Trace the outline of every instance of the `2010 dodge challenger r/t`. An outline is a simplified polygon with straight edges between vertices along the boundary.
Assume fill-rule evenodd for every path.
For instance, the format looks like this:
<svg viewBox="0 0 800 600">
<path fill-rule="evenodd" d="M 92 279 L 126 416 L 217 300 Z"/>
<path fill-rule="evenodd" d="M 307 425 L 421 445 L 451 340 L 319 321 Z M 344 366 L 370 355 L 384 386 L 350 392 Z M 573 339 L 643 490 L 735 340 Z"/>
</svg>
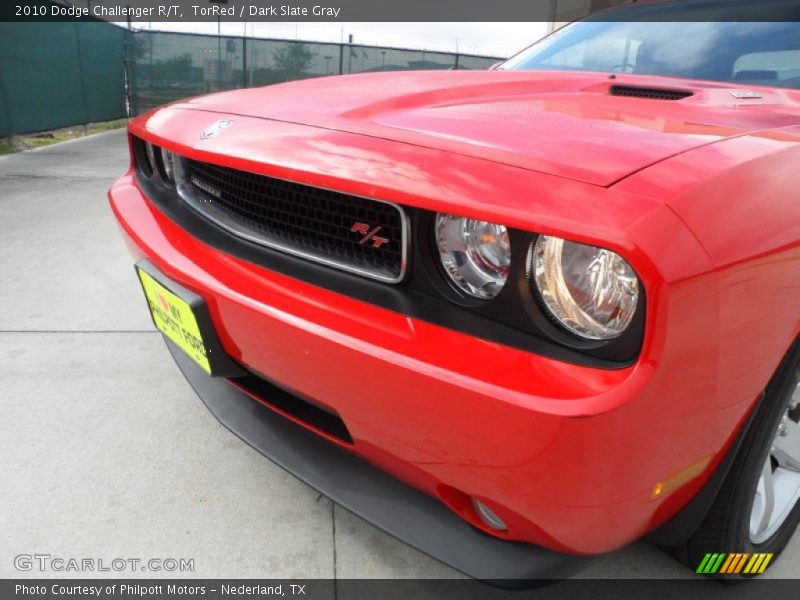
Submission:
<svg viewBox="0 0 800 600">
<path fill-rule="evenodd" d="M 761 571 L 786 544 L 800 520 L 800 30 L 799 23 L 671 22 L 669 2 L 652 5 L 662 16 L 642 23 L 634 6 L 568 26 L 488 72 L 377 73 L 309 80 L 189 99 L 150 112 L 130 122 L 131 168 L 110 190 L 111 204 L 133 254 L 150 311 L 176 362 L 213 414 L 247 443 L 343 506 L 404 541 L 474 577 L 502 582 L 566 576 L 586 562 L 586 556 L 614 550 L 644 536 L 667 548 L 694 570 L 701 568 L 742 578 Z M 717 566 L 721 555 L 737 558 L 744 568 Z"/>
</svg>

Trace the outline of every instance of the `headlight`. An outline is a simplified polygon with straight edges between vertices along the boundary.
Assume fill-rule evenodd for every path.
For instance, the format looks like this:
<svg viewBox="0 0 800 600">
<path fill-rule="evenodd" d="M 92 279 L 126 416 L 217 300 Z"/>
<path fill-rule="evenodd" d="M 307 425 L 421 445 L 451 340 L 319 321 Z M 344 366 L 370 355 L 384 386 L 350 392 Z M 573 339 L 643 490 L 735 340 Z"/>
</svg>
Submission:
<svg viewBox="0 0 800 600">
<path fill-rule="evenodd" d="M 447 274 L 457 288 L 476 298 L 487 299 L 495 297 L 503 287 L 508 276 L 511 254 L 507 228 L 502 225 L 440 213 L 436 217 L 435 230 L 436 240 L 442 264 Z"/>
<path fill-rule="evenodd" d="M 569 241 L 555 237 L 541 235 L 530 251 L 530 271 L 545 307 L 558 322 L 571 332 L 586 339 L 605 340 L 619 337 L 630 324 L 638 305 L 640 292 L 638 278 L 630 265 L 619 255 L 609 250 Z"/>
<path fill-rule="evenodd" d="M 162 148 L 161 152 L 163 168 L 163 173 L 165 180 L 169 183 L 174 183 L 174 154 L 167 150 Z"/>
<path fill-rule="evenodd" d="M 156 152 L 159 150 L 151 143 L 146 141 L 145 145 L 146 153 L 146 157 L 148 162 L 147 169 L 149 177 L 156 172 L 158 163 L 156 159 Z"/>
</svg>

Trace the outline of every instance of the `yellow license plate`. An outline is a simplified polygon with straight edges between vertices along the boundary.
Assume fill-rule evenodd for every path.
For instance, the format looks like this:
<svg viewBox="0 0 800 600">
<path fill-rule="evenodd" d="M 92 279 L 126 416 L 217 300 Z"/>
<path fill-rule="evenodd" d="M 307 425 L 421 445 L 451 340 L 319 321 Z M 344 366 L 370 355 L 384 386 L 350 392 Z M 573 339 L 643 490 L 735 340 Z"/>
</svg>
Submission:
<svg viewBox="0 0 800 600">
<path fill-rule="evenodd" d="M 189 303 L 179 297 L 162 285 L 144 270 L 137 268 L 136 270 L 144 291 L 155 326 L 210 375 L 211 371 L 208 355 L 208 351 L 199 328 L 197 319 Z"/>
</svg>

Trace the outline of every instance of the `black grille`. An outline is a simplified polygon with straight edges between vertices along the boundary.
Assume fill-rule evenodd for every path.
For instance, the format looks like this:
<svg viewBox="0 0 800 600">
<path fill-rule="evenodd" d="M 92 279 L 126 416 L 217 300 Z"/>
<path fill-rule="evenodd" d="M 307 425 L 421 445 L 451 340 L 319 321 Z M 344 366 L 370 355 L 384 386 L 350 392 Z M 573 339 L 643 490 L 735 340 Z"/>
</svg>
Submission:
<svg viewBox="0 0 800 600">
<path fill-rule="evenodd" d="M 680 100 L 692 96 L 693 92 L 686 90 L 679 90 L 659 88 L 653 88 L 633 86 L 613 85 L 610 89 L 610 95 L 663 100 Z"/>
<path fill-rule="evenodd" d="M 379 279 L 395 281 L 402 277 L 404 237 L 403 216 L 396 205 L 183 158 L 186 177 L 196 190 L 202 190 L 203 200 L 194 206 L 214 220 L 213 212 L 223 212 L 233 231 L 267 245 Z"/>
</svg>

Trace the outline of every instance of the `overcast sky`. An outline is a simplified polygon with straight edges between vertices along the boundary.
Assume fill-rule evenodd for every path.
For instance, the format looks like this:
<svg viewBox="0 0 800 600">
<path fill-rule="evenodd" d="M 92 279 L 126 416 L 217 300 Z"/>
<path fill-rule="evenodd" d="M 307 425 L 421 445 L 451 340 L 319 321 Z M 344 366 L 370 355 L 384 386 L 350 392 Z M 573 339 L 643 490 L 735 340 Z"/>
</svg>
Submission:
<svg viewBox="0 0 800 600">
<path fill-rule="evenodd" d="M 272 22 L 226 23 L 222 22 L 222 34 L 253 36 L 335 42 L 347 39 L 349 34 L 353 34 L 355 43 L 453 52 L 457 49 L 465 53 L 504 57 L 510 56 L 546 34 L 547 23 L 351 23 L 346 22 L 330 23 L 278 23 Z M 139 23 L 138 28 L 162 30 L 205 33 L 217 33 L 217 23 L 205 23 L 185 22 L 181 23 Z"/>
</svg>

